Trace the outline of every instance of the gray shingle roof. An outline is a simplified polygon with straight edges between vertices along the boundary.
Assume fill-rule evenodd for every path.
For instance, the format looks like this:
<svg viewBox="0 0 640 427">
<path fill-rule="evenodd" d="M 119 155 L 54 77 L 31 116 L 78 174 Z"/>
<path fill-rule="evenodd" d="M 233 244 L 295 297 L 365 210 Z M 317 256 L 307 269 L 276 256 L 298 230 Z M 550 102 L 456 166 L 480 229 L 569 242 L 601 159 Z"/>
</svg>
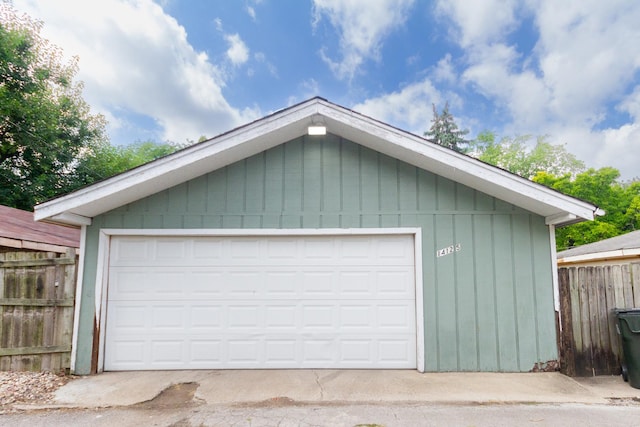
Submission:
<svg viewBox="0 0 640 427">
<path fill-rule="evenodd" d="M 564 258 L 589 254 L 627 249 L 640 249 L 640 230 L 622 235 L 589 244 L 584 245 L 571 249 L 560 252 L 557 253 L 558 258 Z"/>
</svg>

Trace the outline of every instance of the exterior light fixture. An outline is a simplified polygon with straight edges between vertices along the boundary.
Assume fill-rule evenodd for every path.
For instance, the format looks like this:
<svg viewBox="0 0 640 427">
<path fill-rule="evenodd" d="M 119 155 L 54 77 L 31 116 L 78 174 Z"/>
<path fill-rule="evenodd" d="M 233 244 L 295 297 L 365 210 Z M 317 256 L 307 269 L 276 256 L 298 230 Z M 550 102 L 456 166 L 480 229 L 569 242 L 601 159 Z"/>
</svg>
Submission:
<svg viewBox="0 0 640 427">
<path fill-rule="evenodd" d="M 312 136 L 317 135 L 326 135 L 326 126 L 322 125 L 310 125 L 308 128 L 308 135 Z"/>
<path fill-rule="evenodd" d="M 326 127 L 323 121 L 320 117 L 313 117 L 311 125 L 308 126 L 308 135 L 313 136 L 319 136 L 326 135 L 327 131 Z"/>
</svg>

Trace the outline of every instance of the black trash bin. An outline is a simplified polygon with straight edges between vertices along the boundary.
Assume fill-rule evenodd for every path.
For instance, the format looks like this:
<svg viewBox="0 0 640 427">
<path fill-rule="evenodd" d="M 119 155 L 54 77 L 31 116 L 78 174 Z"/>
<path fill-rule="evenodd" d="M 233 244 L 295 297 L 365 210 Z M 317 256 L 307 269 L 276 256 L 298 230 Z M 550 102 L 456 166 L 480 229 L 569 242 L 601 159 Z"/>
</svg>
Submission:
<svg viewBox="0 0 640 427">
<path fill-rule="evenodd" d="M 622 368 L 623 377 L 632 387 L 640 389 L 640 308 L 635 308 L 631 309 L 620 309 L 614 310 L 618 320 L 617 328 L 622 340 L 624 362 Z"/>
</svg>

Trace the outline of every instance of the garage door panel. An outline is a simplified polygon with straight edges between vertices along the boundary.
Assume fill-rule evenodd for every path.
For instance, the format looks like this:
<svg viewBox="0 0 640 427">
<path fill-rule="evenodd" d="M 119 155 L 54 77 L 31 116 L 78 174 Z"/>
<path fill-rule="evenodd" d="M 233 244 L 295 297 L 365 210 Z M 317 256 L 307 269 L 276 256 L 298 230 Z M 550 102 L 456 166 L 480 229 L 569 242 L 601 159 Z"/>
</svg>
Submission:
<svg viewBox="0 0 640 427">
<path fill-rule="evenodd" d="M 223 308 L 218 306 L 196 306 L 192 308 L 190 315 L 190 320 L 189 329 L 193 331 L 199 332 L 218 333 L 224 327 L 222 322 Z"/>
<path fill-rule="evenodd" d="M 222 364 L 224 359 L 222 356 L 223 350 L 223 341 L 214 339 L 202 340 L 193 339 L 189 343 L 190 357 L 187 362 L 197 367 L 210 367 Z"/>
<path fill-rule="evenodd" d="M 175 330 L 184 331 L 187 326 L 185 323 L 185 315 L 186 313 L 183 306 L 179 305 L 154 305 L 151 310 L 152 321 L 150 327 L 155 330 L 169 332 Z"/>
<path fill-rule="evenodd" d="M 181 237 L 152 238 L 120 236 L 116 239 L 112 239 L 110 266 L 133 266 L 137 265 L 154 266 L 186 266 L 209 265 L 213 259 L 224 265 L 247 265 L 247 260 L 251 258 L 253 265 L 299 265 L 300 261 L 315 265 L 361 265 L 365 266 L 388 265 L 414 265 L 413 246 L 406 247 L 407 237 L 383 236 L 383 240 L 379 240 L 381 236 L 351 236 L 347 239 L 337 240 L 333 237 L 300 237 L 293 239 L 286 237 L 245 238 L 241 237 L 228 238 L 212 237 L 187 238 Z M 172 252 L 172 247 L 177 248 Z"/>
<path fill-rule="evenodd" d="M 154 242 L 142 237 L 128 237 L 124 238 L 118 239 L 115 245 L 112 244 L 111 248 L 110 259 L 111 265 L 134 265 L 147 262 L 152 257 L 151 252 L 151 246 Z"/>
<path fill-rule="evenodd" d="M 380 362 L 392 364 L 405 362 L 410 359 L 411 352 L 415 351 L 409 339 L 388 339 L 378 341 L 378 353 Z"/>
<path fill-rule="evenodd" d="M 151 363 L 156 365 L 182 363 L 185 359 L 183 351 L 184 345 L 183 340 L 174 339 L 176 340 L 156 340 L 151 343 L 149 354 L 151 358 Z"/>
<path fill-rule="evenodd" d="M 169 238 L 160 238 L 155 241 L 155 246 L 151 246 L 155 249 L 154 260 L 161 263 L 165 262 L 172 263 L 176 260 L 188 260 L 191 256 L 191 252 L 188 252 L 187 241 Z"/>
<path fill-rule="evenodd" d="M 107 320 L 112 330 L 123 331 L 131 331 L 134 333 L 139 333 L 146 328 L 148 316 L 147 311 L 147 306 L 133 303 L 128 304 L 111 304 L 107 316 Z"/>
<path fill-rule="evenodd" d="M 185 276 L 185 280 L 188 280 L 190 284 L 189 289 L 185 289 L 188 295 L 200 300 L 207 299 L 220 299 L 223 294 L 223 288 L 217 284 L 223 283 L 224 277 L 224 272 L 221 270 L 215 270 L 204 268 L 198 269 L 194 268 Z"/>
<path fill-rule="evenodd" d="M 382 303 L 377 308 L 378 328 L 385 330 L 396 329 L 405 330 L 415 322 L 415 315 L 413 310 L 407 310 L 407 306 L 404 304 L 386 304 Z"/>
<path fill-rule="evenodd" d="M 193 252 L 192 256 L 194 264 L 208 264 L 213 261 L 217 261 L 223 258 L 224 248 L 224 241 L 220 239 L 201 238 L 193 241 L 192 248 L 193 246 Z"/>
<path fill-rule="evenodd" d="M 412 238 L 407 236 L 314 236 L 293 238 L 179 237 L 148 238 L 113 237 L 107 297 L 105 357 L 105 370 L 263 368 L 416 368 L 415 294 Z M 173 250 L 177 257 L 168 256 Z"/>
<path fill-rule="evenodd" d="M 266 307 L 265 326 L 269 331 L 281 331 L 283 330 L 296 331 L 299 323 L 297 320 L 299 317 L 300 308 L 297 306 L 293 306 L 290 304 L 285 304 L 282 303 L 278 304 L 271 304 Z"/>
<path fill-rule="evenodd" d="M 377 293 L 384 298 L 392 299 L 397 297 L 402 298 L 412 298 L 415 292 L 414 278 L 413 273 L 402 269 L 384 269 L 384 270 L 376 272 Z"/>
<path fill-rule="evenodd" d="M 234 269 L 225 271 L 223 267 L 192 267 L 188 271 L 178 270 L 174 267 L 157 267 L 150 270 L 146 267 L 113 267 L 111 270 L 112 284 L 109 289 L 109 299 L 125 301 L 138 300 L 183 300 L 208 298 L 231 299 L 244 299 L 250 296 L 263 299 L 298 299 L 306 295 L 320 298 L 327 297 L 343 299 L 379 298 L 394 299 L 412 299 L 415 292 L 412 273 L 390 268 L 373 268 L 369 271 L 353 268 L 346 268 L 340 272 L 332 271 L 328 268 L 303 271 L 281 268 L 277 271 L 261 271 L 255 267 L 245 271 Z M 176 286 L 177 282 L 185 286 Z"/>
</svg>

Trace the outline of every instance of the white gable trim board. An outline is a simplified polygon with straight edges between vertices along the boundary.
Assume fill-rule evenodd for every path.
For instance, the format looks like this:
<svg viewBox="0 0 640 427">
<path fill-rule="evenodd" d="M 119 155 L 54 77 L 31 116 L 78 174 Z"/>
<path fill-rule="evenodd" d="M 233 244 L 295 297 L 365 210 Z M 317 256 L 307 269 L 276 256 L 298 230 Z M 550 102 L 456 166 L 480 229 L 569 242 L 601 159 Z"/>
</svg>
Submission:
<svg viewBox="0 0 640 427">
<path fill-rule="evenodd" d="M 101 229 L 96 286 L 96 318 L 100 328 L 98 370 L 308 368 L 413 369 L 424 372 L 424 331 L 421 230 L 417 228 L 371 229 L 147 230 Z"/>
</svg>

